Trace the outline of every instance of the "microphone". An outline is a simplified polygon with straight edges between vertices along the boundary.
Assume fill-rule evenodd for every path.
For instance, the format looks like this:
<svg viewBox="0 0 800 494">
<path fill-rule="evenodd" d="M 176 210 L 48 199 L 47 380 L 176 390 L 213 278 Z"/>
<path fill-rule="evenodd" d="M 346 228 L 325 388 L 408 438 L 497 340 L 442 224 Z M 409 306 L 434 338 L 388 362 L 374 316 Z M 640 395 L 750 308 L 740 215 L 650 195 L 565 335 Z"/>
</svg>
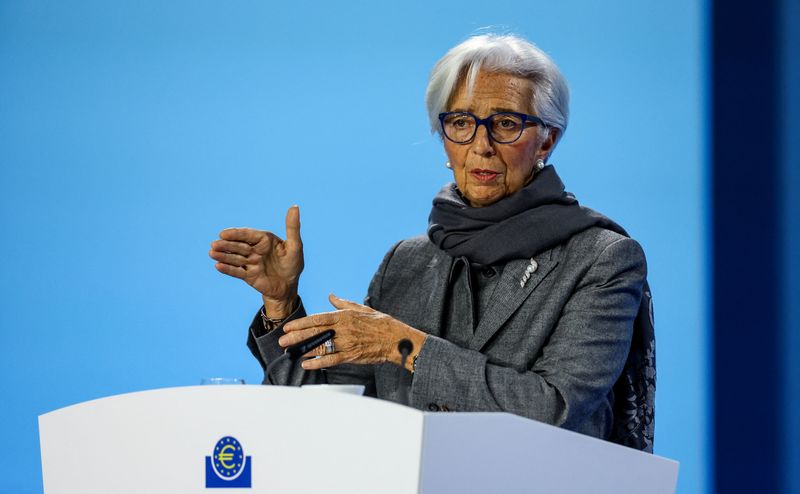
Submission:
<svg viewBox="0 0 800 494">
<path fill-rule="evenodd" d="M 330 340 L 335 336 L 335 331 L 332 329 L 328 329 L 299 343 L 287 348 L 286 353 L 290 356 L 289 358 L 293 360 L 298 358 L 318 346 L 321 345 Z"/>
<path fill-rule="evenodd" d="M 285 353 L 270 363 L 267 367 L 265 373 L 267 380 L 270 384 L 275 384 L 272 380 L 271 373 L 275 365 L 284 360 L 289 359 L 293 361 L 320 345 L 332 339 L 335 335 L 334 329 L 329 329 L 300 342 L 286 349 Z"/>
<path fill-rule="evenodd" d="M 401 367 L 404 368 L 408 357 L 413 350 L 413 343 L 409 340 L 404 338 L 399 341 L 397 348 L 401 356 Z"/>
</svg>

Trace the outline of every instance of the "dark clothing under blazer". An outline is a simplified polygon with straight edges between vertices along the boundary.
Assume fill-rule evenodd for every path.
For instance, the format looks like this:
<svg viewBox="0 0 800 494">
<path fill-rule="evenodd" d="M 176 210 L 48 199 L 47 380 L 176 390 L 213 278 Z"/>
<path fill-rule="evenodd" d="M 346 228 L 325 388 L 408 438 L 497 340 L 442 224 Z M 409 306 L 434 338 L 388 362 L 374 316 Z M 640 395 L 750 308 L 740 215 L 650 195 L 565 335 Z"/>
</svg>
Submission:
<svg viewBox="0 0 800 494">
<path fill-rule="evenodd" d="M 613 386 L 625 363 L 646 276 L 646 261 L 638 242 L 603 228 L 593 227 L 573 236 L 568 242 L 535 256 L 538 268 L 523 285 L 522 280 L 531 259 L 514 260 L 505 264 L 487 310 L 482 316 L 466 348 L 440 338 L 448 280 L 453 259 L 430 242 L 426 236 L 399 242 L 385 257 L 370 285 L 366 304 L 429 334 L 421 350 L 414 375 L 393 364 L 370 366 L 345 365 L 322 373 L 305 371 L 297 365 L 277 365 L 272 376 L 276 383 L 293 384 L 304 382 L 364 382 L 368 394 L 426 410 L 473 411 L 505 411 L 601 438 L 608 438 L 612 427 Z M 263 366 L 283 352 L 276 342 L 283 333 L 280 328 L 260 337 L 261 318 L 254 318 L 247 344 Z M 289 319 L 305 316 L 302 306 Z"/>
</svg>

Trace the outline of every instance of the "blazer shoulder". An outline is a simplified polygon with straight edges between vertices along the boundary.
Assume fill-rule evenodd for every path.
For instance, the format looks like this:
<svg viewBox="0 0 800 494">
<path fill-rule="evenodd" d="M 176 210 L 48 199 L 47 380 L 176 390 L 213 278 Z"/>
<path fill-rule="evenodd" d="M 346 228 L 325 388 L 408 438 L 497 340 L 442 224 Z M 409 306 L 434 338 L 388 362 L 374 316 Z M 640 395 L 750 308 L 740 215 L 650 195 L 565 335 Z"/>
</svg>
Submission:
<svg viewBox="0 0 800 494">
<path fill-rule="evenodd" d="M 433 244 L 426 235 L 421 235 L 406 239 L 397 243 L 394 249 L 393 258 L 408 263 L 414 264 L 418 262 L 429 262 L 432 256 L 443 254 L 441 250 Z"/>
<path fill-rule="evenodd" d="M 613 244 L 621 242 L 637 248 L 641 250 L 640 244 L 635 240 L 629 237 L 614 231 L 605 228 L 593 226 L 574 235 L 567 241 L 566 246 L 568 250 L 593 251 L 600 253 Z"/>
<path fill-rule="evenodd" d="M 630 263 L 637 265 L 646 266 L 646 260 L 644 252 L 639 242 L 631 238 L 611 230 L 600 227 L 592 227 L 574 235 L 567 242 L 564 247 L 563 257 L 574 260 L 576 264 L 593 264 L 601 257 L 615 259 L 619 262 Z"/>
</svg>

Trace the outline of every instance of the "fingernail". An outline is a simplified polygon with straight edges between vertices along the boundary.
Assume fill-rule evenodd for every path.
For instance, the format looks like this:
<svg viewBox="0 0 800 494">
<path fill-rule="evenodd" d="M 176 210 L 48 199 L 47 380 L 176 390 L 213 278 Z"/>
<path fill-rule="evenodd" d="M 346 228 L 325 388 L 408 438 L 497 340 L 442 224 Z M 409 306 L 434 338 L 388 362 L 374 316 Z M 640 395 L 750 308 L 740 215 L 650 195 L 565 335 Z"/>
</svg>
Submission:
<svg viewBox="0 0 800 494">
<path fill-rule="evenodd" d="M 286 336 L 279 338 L 278 342 L 280 346 L 285 346 L 286 342 Z"/>
<path fill-rule="evenodd" d="M 308 369 L 310 364 L 309 363 L 304 361 L 301 365 L 304 369 Z"/>
</svg>

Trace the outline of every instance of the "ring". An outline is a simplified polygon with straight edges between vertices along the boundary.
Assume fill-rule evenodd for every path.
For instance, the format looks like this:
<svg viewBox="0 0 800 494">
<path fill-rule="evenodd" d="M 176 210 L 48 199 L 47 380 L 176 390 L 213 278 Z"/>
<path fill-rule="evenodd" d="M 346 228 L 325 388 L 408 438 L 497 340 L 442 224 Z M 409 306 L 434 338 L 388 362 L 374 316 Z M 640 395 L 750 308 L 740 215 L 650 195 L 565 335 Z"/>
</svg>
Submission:
<svg viewBox="0 0 800 494">
<path fill-rule="evenodd" d="M 325 350 L 325 354 L 331 354 L 335 352 L 335 345 L 332 339 L 325 341 L 324 346 Z"/>
</svg>

